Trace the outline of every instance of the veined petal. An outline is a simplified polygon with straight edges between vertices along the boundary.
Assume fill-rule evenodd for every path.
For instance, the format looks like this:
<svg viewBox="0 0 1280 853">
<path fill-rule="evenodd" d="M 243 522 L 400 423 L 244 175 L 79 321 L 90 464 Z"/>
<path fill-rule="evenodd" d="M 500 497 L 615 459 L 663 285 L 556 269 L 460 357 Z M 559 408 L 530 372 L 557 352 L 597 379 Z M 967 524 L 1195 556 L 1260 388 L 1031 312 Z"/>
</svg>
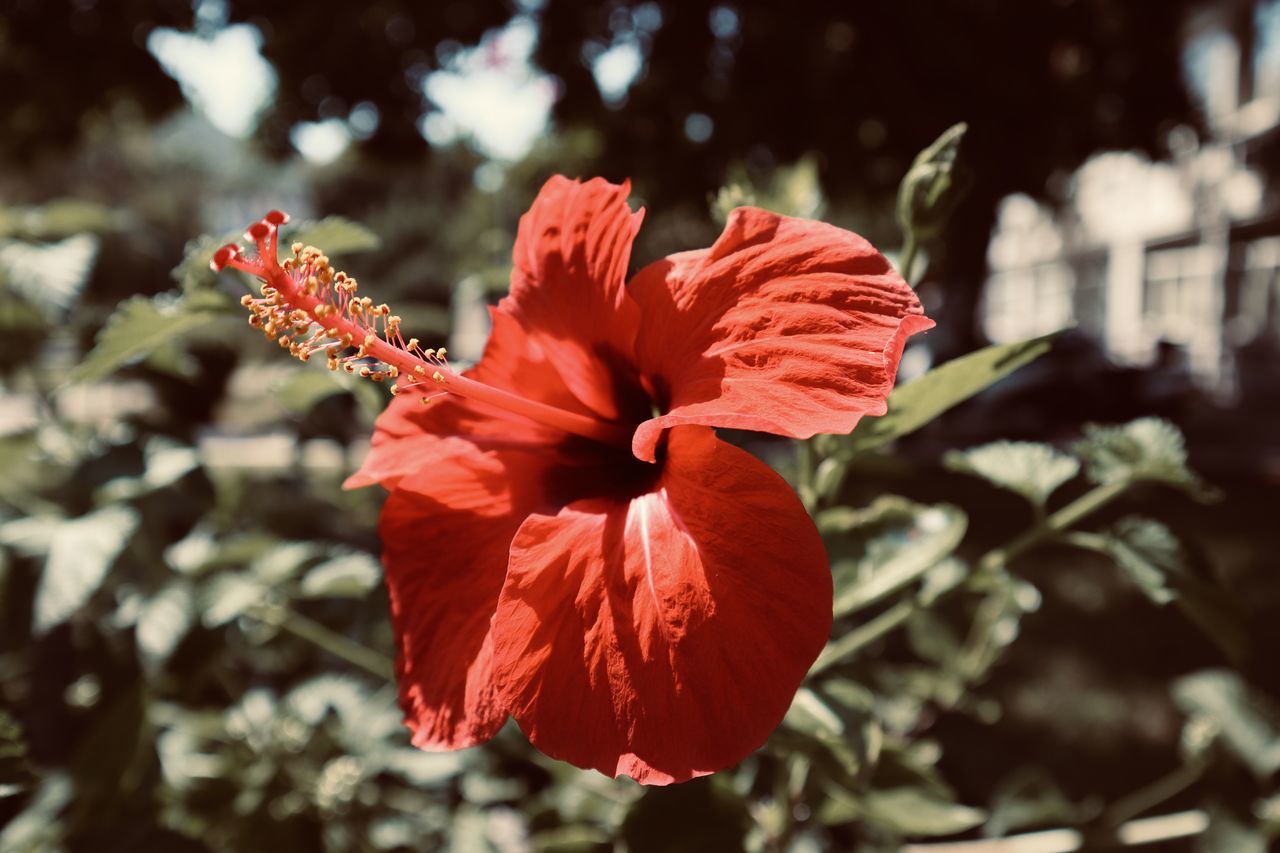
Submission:
<svg viewBox="0 0 1280 853">
<path fill-rule="evenodd" d="M 513 253 L 514 266 L 510 294 L 499 303 L 499 310 L 517 319 L 532 340 L 537 341 L 570 390 L 598 416 L 609 421 L 625 419 L 629 389 L 618 387 L 618 368 L 629 360 L 640 312 L 626 291 L 625 280 L 632 244 L 642 220 L 644 211 L 632 211 L 627 202 L 629 183 L 615 185 L 598 178 L 582 183 L 556 175 L 546 182 L 529 211 L 521 219 Z"/>
<path fill-rule="evenodd" d="M 539 749 L 556 758 L 649 784 L 675 783 L 731 766 L 759 747 L 783 716 L 799 684 L 828 637 L 831 621 L 831 579 L 821 538 L 792 490 L 775 472 L 745 452 L 716 439 L 710 429 L 683 427 L 670 432 L 663 473 L 653 488 L 632 500 L 580 500 L 552 516 L 532 515 L 517 532 L 493 627 L 495 673 L 503 703 Z"/>
<path fill-rule="evenodd" d="M 397 678 L 402 706 L 417 747 L 456 749 L 486 741 L 500 728 L 508 713 L 493 684 L 491 622 L 506 573 L 510 541 L 527 514 L 537 509 L 546 509 L 542 485 L 546 480 L 542 456 L 521 451 L 484 451 L 462 439 L 442 438 L 430 468 L 402 478 L 383 508 L 379 532 L 384 545 L 383 560 L 397 645 Z"/>
<path fill-rule="evenodd" d="M 785 217 L 751 207 L 734 210 L 722 235 L 710 249 L 677 254 L 642 269 L 628 287 L 644 314 L 635 350 L 643 372 L 663 378 L 669 398 L 666 413 L 639 425 L 632 446 L 637 457 L 651 461 L 662 430 L 684 423 L 731 427 L 805 438 L 821 432 L 849 433 L 864 414 L 883 414 L 907 337 L 931 327 L 913 291 L 879 252 L 860 236 L 824 223 Z"/>
</svg>

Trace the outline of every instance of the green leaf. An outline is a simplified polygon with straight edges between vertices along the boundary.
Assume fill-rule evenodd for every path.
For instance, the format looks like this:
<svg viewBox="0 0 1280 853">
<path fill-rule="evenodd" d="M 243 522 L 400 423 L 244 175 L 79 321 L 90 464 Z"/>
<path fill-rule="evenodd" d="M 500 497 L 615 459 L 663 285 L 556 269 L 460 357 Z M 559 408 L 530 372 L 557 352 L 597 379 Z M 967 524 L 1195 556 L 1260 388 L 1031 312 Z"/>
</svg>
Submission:
<svg viewBox="0 0 1280 853">
<path fill-rule="evenodd" d="M 139 296 L 128 299 L 121 304 L 98 335 L 94 348 L 72 374 L 72 382 L 88 382 L 100 380 L 129 363 L 141 360 L 157 349 L 203 326 L 223 313 L 231 304 L 230 300 L 220 294 L 207 293 L 176 298 L 169 293 L 152 298 Z"/>
<path fill-rule="evenodd" d="M 961 403 L 1049 351 L 1053 339 L 1059 335 L 1060 331 L 1025 341 L 988 347 L 945 363 L 913 381 L 893 391 L 888 398 L 888 413 L 881 417 L 865 419 L 846 441 L 845 453 L 868 452 L 918 429 L 948 410 Z"/>
<path fill-rule="evenodd" d="M 303 579 L 301 585 L 301 596 L 309 598 L 363 598 L 381 581 L 381 571 L 378 562 L 365 553 L 351 553 L 325 562 L 311 569 Z"/>
<path fill-rule="evenodd" d="M 826 205 L 819 178 L 817 160 L 811 156 L 804 156 L 794 164 L 776 167 L 765 182 L 753 181 L 747 169 L 739 164 L 731 167 L 727 181 L 711 202 L 712 218 L 721 223 L 725 222 L 733 209 L 744 206 L 760 207 L 783 215 L 804 218 L 819 218 Z"/>
<path fill-rule="evenodd" d="M 1117 563 L 1153 602 L 1162 605 L 1174 600 L 1176 593 L 1170 582 L 1169 574 L 1183 574 L 1187 571 L 1179 543 L 1167 527 L 1153 520 L 1137 517 L 1128 517 L 1117 524 L 1109 541 L 1111 553 Z"/>
<path fill-rule="evenodd" d="M 1176 703 L 1189 715 L 1202 715 L 1216 724 L 1223 740 L 1236 756 L 1260 778 L 1266 778 L 1280 769 L 1280 712 L 1260 694 L 1252 690 L 1237 673 L 1227 670 L 1206 670 L 1183 677 L 1174 683 L 1172 692 Z"/>
<path fill-rule="evenodd" d="M 1185 441 L 1180 430 L 1168 421 L 1154 417 L 1144 417 L 1122 425 L 1085 425 L 1085 437 L 1072 449 L 1086 463 L 1086 472 L 1092 481 L 1103 484 L 1135 480 L 1157 481 L 1180 487 L 1199 499 L 1210 500 L 1216 497 L 1215 491 L 1202 482 L 1188 467 Z"/>
<path fill-rule="evenodd" d="M 1060 486 L 1076 476 L 1080 468 L 1079 461 L 1043 443 L 998 441 L 961 451 L 950 451 L 943 462 L 950 469 L 982 478 L 997 486 L 1019 494 L 1038 507 L 1043 508 L 1050 495 Z"/>
<path fill-rule="evenodd" d="M 835 534 L 843 534 L 830 540 L 835 586 L 834 614 L 839 618 L 881 601 L 924 576 L 927 571 L 952 553 L 961 542 L 967 527 L 967 516 L 958 508 L 944 504 L 929 506 L 894 496 L 882 496 L 865 509 L 835 508 L 819 514 L 817 520 L 820 529 L 830 538 Z"/>
<path fill-rule="evenodd" d="M 964 832 L 986 821 L 986 812 L 950 801 L 934 791 L 921 787 L 901 787 L 866 792 L 863 801 L 864 816 L 866 821 L 896 834 L 910 836 L 945 836 Z"/>
<path fill-rule="evenodd" d="M 39 309 L 47 320 L 54 321 L 63 316 L 78 299 L 92 269 L 98 252 L 98 239 L 86 234 L 77 234 L 52 244 L 31 244 L 20 242 L 0 243 L 0 269 L 4 270 L 7 285 Z"/>
<path fill-rule="evenodd" d="M 382 243 L 377 234 L 365 226 L 340 216 L 330 216 L 318 221 L 301 223 L 285 228 L 281 238 L 281 247 L 287 246 L 294 241 L 317 247 L 330 257 L 347 254 L 378 249 Z"/>
<path fill-rule="evenodd" d="M 842 785 L 850 790 L 859 787 L 876 765 L 883 742 L 883 733 L 874 715 L 874 697 L 870 692 L 850 680 L 830 679 L 817 685 L 803 687 L 797 692 L 780 728 L 771 741 L 781 754 L 786 755 L 801 750 L 808 752 Z"/>
<path fill-rule="evenodd" d="M 101 584 L 108 570 L 137 527 L 139 519 L 134 511 L 114 504 L 63 524 L 54 534 L 36 595 L 34 625 L 36 632 L 43 633 L 63 622 L 88 601 Z"/>
</svg>

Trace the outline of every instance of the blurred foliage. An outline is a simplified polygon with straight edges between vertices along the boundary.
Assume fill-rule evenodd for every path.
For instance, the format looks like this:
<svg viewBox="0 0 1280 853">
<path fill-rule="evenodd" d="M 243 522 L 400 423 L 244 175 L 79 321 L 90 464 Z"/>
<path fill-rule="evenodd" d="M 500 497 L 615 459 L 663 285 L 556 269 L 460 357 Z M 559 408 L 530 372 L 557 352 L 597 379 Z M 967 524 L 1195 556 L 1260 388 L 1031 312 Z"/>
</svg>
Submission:
<svg viewBox="0 0 1280 853">
<path fill-rule="evenodd" d="M 393 646 L 377 560 L 377 493 L 340 490 L 384 401 L 381 389 L 282 358 L 245 325 L 234 276 L 210 276 L 207 258 L 237 227 L 277 205 L 301 214 L 286 238 L 318 243 L 396 305 L 415 334 L 442 336 L 504 291 L 516 221 L 546 172 L 632 174 L 650 209 L 636 259 L 710 243 L 735 204 L 861 223 L 879 244 L 898 240 L 890 210 L 907 165 L 950 120 L 972 119 L 960 156 L 977 178 L 958 211 L 934 196 L 948 172 L 926 156 L 925 211 L 956 315 L 993 199 L 1015 188 L 1043 194 L 1047 178 L 1102 145 L 1155 146 L 1164 122 L 1190 110 L 1176 84 L 1169 7 L 1154 17 L 1140 4 L 864 4 L 807 16 L 762 5 L 543 3 L 540 60 L 561 79 L 564 128 L 486 184 L 474 153 L 450 148 L 417 160 L 422 95 L 407 82 L 509 15 L 505 5 L 382 3 L 333 11 L 227 2 L 228 20 L 257 23 L 281 81 L 257 148 L 226 141 L 188 114 L 153 129 L 142 122 L 179 104 L 177 89 L 142 48 L 150 28 L 195 26 L 190 5 L 9 3 L 0 15 L 0 77 L 16 95 L 2 106 L 5 196 L 0 225 L 0 850 L 747 850 L 897 849 L 906 839 L 991 838 L 1044 827 L 1073 826 L 1101 847 L 1132 817 L 1198 809 L 1209 821 L 1199 849 L 1264 850 L 1280 836 L 1280 728 L 1266 623 L 1275 622 L 1277 588 L 1237 570 L 1250 543 L 1207 550 L 1199 503 L 1219 496 L 1195 474 L 1180 430 L 1162 418 L 1096 426 L 1050 423 L 1055 443 L 995 441 L 924 459 L 900 451 L 950 413 L 1047 354 L 1058 336 L 976 350 L 905 383 L 851 436 L 822 436 L 795 446 L 744 439 L 791 477 L 828 544 L 836 590 L 836 629 L 776 734 L 738 768 L 669 789 L 644 789 L 554 762 L 531 749 L 513 725 L 483 748 L 433 755 L 410 748 L 388 678 Z M 291 122 L 345 113 L 364 100 L 379 108 L 379 132 L 329 168 L 279 161 Z M 603 107 L 583 55 L 634 34 L 650 61 L 623 104 Z M 682 134 L 690 111 L 708 115 L 715 132 L 703 143 Z M 54 74 L 38 58 L 82 56 Z M 654 31 L 641 26 L 656 8 L 664 23 Z"/>
</svg>

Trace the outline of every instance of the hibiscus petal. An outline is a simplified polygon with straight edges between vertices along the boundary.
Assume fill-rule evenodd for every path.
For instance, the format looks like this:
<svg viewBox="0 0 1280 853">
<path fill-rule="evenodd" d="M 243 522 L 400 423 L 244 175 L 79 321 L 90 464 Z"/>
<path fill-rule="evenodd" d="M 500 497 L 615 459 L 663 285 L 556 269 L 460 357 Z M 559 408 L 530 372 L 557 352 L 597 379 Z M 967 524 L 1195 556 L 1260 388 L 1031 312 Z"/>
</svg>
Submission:
<svg viewBox="0 0 1280 853">
<path fill-rule="evenodd" d="M 684 427 L 671 431 L 662 475 L 651 490 L 633 499 L 579 501 L 553 516 L 532 515 L 517 532 L 494 623 L 494 666 L 503 702 L 538 748 L 553 757 L 648 784 L 675 783 L 732 766 L 762 744 L 782 718 L 800 682 L 827 639 L 831 622 L 831 579 L 821 538 L 792 490 L 776 473 L 747 453 L 718 440 L 709 429 Z"/>
<path fill-rule="evenodd" d="M 709 249 L 673 255 L 638 272 L 628 289 L 642 309 L 643 321 L 636 345 L 642 371 L 662 377 L 668 397 L 666 413 L 639 425 L 632 447 L 638 458 L 652 461 L 662 431 L 682 423 L 749 429 L 805 439 L 817 433 L 849 433 L 863 415 L 883 414 L 907 337 L 933 326 L 910 287 L 869 243 L 857 235 L 824 223 L 791 218 L 750 207 L 734 210 L 720 239 Z"/>
<path fill-rule="evenodd" d="M 517 319 L 541 347 L 574 394 L 599 416 L 611 420 L 623 420 L 628 389 L 615 387 L 617 366 L 629 357 L 640 313 L 626 291 L 625 280 L 632 244 L 643 217 L 643 210 L 633 212 L 627 203 L 629 184 L 615 185 L 598 178 L 582 183 L 556 175 L 546 182 L 529 211 L 521 219 L 513 253 L 514 265 L 510 295 L 501 301 L 499 309 Z"/>
<path fill-rule="evenodd" d="M 566 434 L 510 412 L 453 395 L 439 396 L 428 405 L 420 403 L 423 392 L 434 393 L 435 388 L 429 387 L 418 391 L 410 390 L 393 399 L 377 420 L 369 451 L 359 470 L 343 484 L 348 489 L 379 483 L 392 490 L 400 479 L 421 469 L 449 450 L 442 440 L 450 436 L 461 436 L 486 449 L 548 448 L 562 441 Z M 512 316 L 491 309 L 492 329 L 481 361 L 464 375 L 483 383 L 526 396 L 565 409 L 586 414 L 591 413 L 564 384 L 558 373 L 550 366 L 541 347 Z"/>
<path fill-rule="evenodd" d="M 379 531 L 384 545 L 383 560 L 398 651 L 397 674 L 401 700 L 415 745 L 426 748 L 458 748 L 486 741 L 499 729 L 508 714 L 493 685 L 491 622 L 506 572 L 509 542 L 530 511 L 545 508 L 542 487 L 546 474 L 541 456 L 520 451 L 483 451 L 463 439 L 441 438 L 431 468 L 403 478 L 384 506 Z"/>
</svg>

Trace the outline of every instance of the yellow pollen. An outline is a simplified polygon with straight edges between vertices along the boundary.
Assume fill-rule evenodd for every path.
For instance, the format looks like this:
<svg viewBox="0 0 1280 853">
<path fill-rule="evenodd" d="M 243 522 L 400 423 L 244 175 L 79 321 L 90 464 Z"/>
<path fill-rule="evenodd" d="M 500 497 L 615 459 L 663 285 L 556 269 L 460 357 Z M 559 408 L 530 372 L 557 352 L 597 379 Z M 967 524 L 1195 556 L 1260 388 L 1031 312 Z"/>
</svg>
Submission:
<svg viewBox="0 0 1280 853">
<path fill-rule="evenodd" d="M 441 372 L 437 371 L 432 374 L 433 380 L 439 383 L 443 383 L 445 379 L 444 375 Z"/>
</svg>

